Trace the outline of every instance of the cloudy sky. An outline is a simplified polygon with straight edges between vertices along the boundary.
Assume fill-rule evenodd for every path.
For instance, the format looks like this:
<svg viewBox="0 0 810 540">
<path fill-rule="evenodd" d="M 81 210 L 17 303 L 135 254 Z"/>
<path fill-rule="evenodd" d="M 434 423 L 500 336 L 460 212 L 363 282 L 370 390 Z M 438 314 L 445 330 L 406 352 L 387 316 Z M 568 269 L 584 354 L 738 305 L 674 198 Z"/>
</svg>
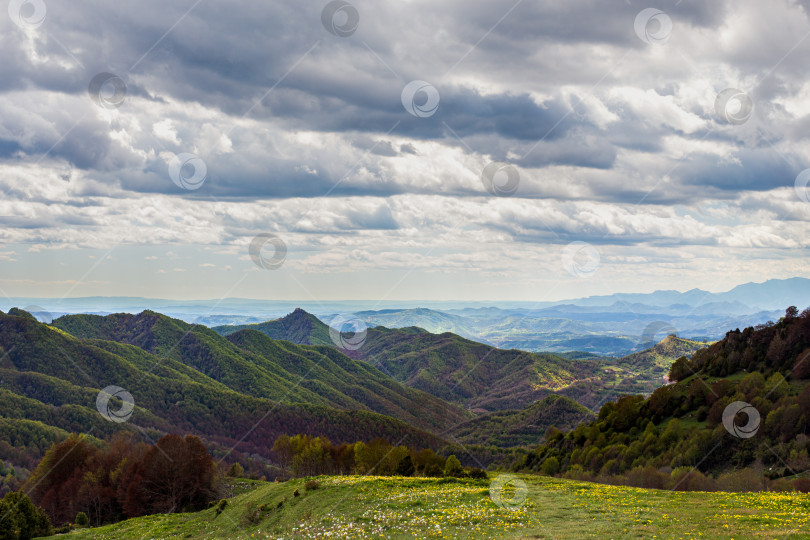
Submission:
<svg viewBox="0 0 810 540">
<path fill-rule="evenodd" d="M 810 1 L 758 1 L 459 1 L 254 2 L 206 0 L 116 2 L 83 0 L 12 0 L 0 18 L 0 286 L 4 295 L 49 297 L 111 295 L 185 298 L 541 300 L 625 291 L 702 288 L 719 291 L 747 281 L 810 275 L 807 265 L 810 163 Z"/>
</svg>

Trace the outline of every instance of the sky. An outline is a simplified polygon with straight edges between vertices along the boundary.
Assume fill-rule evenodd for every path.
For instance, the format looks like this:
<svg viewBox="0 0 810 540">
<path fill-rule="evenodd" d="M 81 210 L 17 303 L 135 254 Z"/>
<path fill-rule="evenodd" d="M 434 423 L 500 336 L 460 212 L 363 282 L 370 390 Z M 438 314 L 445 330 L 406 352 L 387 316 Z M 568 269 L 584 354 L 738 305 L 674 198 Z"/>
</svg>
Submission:
<svg viewBox="0 0 810 540">
<path fill-rule="evenodd" d="M 810 1 L 590 1 L 584 0 L 255 2 L 202 0 L 117 2 L 97 1 L 11 0 L 0 19 L 0 292 L 11 297 L 135 296 L 186 299 L 237 297 L 288 300 L 553 300 L 597 294 L 695 288 L 722 291 L 745 282 L 810 275 L 806 264 L 810 210 L 810 81 Z"/>
</svg>

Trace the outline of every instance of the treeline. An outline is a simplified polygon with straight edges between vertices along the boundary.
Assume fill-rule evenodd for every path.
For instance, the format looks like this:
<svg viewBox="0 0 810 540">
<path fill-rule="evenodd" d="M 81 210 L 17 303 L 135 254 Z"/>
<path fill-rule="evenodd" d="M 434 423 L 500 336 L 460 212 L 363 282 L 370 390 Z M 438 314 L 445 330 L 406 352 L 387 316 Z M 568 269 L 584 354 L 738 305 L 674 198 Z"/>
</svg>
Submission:
<svg viewBox="0 0 810 540">
<path fill-rule="evenodd" d="M 698 351 L 689 359 L 681 358 L 673 364 L 670 373 L 670 380 L 681 381 L 699 372 L 716 377 L 726 377 L 741 372 L 762 372 L 767 377 L 776 372 L 801 378 L 810 378 L 810 307 L 800 313 L 794 305 L 786 310 L 785 316 L 776 323 L 770 322 L 742 330 L 737 329 L 727 333 L 724 339 L 703 350 Z"/>
<path fill-rule="evenodd" d="M 594 474 L 585 470 L 578 464 L 561 476 L 575 480 L 652 489 L 661 489 L 683 491 L 706 491 L 741 492 L 774 491 L 780 492 L 791 491 L 810 493 L 810 478 L 801 478 L 793 479 L 783 478 L 771 479 L 767 477 L 763 466 L 742 468 L 721 473 L 715 477 L 708 476 L 692 467 L 679 467 L 673 470 L 668 467 L 660 469 L 650 466 L 634 468 L 622 474 L 616 475 Z"/>
<path fill-rule="evenodd" d="M 131 435 L 120 434 L 101 448 L 87 442 L 83 437 L 74 435 L 50 448 L 26 482 L 23 489 L 37 506 L 41 507 L 55 525 L 73 522 L 79 515 L 93 526 L 148 514 L 199 510 L 204 508 L 218 496 L 218 480 L 217 467 L 200 439 L 194 436 L 166 435 L 154 445 L 135 442 Z"/>
<path fill-rule="evenodd" d="M 647 399 L 637 396 L 626 396 L 603 406 L 596 420 L 565 433 L 550 428 L 545 443 L 512 465 L 514 469 L 644 487 L 710 490 L 715 489 L 762 489 L 776 482 L 780 489 L 806 489 L 805 482 L 777 481 L 810 470 L 810 310 L 800 314 L 792 307 L 780 322 L 728 333 L 725 339 L 698 353 L 691 360 L 679 359 L 670 371 L 678 383 L 659 388 Z M 751 436 L 732 435 L 723 423 L 723 414 L 734 401 L 750 404 L 733 425 L 740 426 L 751 420 Z"/>
<path fill-rule="evenodd" d="M 420 449 L 404 446 L 394 446 L 384 439 L 378 438 L 365 442 L 333 444 L 326 437 L 311 437 L 307 435 L 284 436 L 277 437 L 273 447 L 273 452 L 279 464 L 294 477 L 322 475 L 346 475 L 417 476 L 438 477 L 445 476 L 482 478 L 486 477 L 486 472 L 479 468 L 471 467 L 464 467 L 455 455 L 451 455 L 446 458 L 428 448 Z"/>
</svg>

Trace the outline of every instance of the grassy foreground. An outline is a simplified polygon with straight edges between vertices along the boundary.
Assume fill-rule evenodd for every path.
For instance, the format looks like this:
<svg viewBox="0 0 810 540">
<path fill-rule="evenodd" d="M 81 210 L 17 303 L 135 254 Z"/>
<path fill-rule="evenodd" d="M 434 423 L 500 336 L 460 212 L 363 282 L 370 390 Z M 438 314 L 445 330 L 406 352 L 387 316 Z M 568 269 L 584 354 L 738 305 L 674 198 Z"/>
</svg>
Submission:
<svg viewBox="0 0 810 540">
<path fill-rule="evenodd" d="M 810 538 L 810 495 L 794 493 L 702 493 L 647 490 L 570 481 L 519 474 L 517 484 L 510 484 L 501 492 L 496 475 L 489 480 L 465 480 L 389 477 L 318 477 L 319 489 L 304 490 L 305 479 L 280 483 L 255 483 L 243 486 L 247 491 L 233 497 L 218 516 L 215 507 L 198 513 L 149 516 L 95 529 L 76 531 L 62 538 L 112 539 L 117 538 L 395 538 L 431 537 L 442 538 L 624 538 Z M 490 495 L 490 484 L 495 494 L 496 505 Z"/>
</svg>

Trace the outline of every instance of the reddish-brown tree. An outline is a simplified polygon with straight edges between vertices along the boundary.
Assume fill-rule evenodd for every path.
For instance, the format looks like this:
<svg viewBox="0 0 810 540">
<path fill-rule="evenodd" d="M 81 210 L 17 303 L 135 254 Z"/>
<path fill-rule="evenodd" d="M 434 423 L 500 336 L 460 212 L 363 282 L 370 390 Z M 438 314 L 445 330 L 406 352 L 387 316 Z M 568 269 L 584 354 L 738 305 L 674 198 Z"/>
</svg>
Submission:
<svg viewBox="0 0 810 540">
<path fill-rule="evenodd" d="M 217 468 L 206 449 L 198 437 L 188 435 L 184 438 L 177 435 L 167 435 L 159 440 L 156 445 L 149 449 L 142 460 L 131 465 L 125 474 L 124 489 L 118 492 L 123 495 L 122 505 L 126 514 L 130 516 L 193 510 L 204 508 L 209 501 L 216 496 Z"/>
</svg>

